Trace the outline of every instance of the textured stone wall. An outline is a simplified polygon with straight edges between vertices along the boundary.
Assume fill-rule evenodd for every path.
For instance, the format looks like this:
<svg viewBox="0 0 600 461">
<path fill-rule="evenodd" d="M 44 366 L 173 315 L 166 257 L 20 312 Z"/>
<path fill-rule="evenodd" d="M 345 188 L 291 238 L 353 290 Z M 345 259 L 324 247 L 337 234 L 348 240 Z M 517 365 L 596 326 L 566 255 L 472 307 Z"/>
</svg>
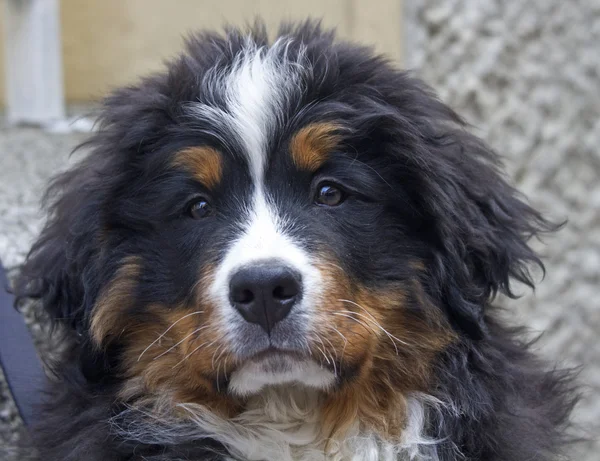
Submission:
<svg viewBox="0 0 600 461">
<path fill-rule="evenodd" d="M 534 205 L 556 220 L 569 219 L 568 224 L 561 232 L 544 240 L 546 244 L 537 246 L 546 257 L 547 275 L 534 294 L 526 292 L 522 299 L 505 303 L 515 321 L 524 322 L 538 332 L 545 331 L 540 343 L 541 353 L 567 364 L 584 365 L 582 380 L 587 387 L 585 399 L 577 410 L 576 418 L 594 437 L 600 434 L 600 272 L 600 0 L 406 0 L 406 64 L 438 91 L 440 96 L 474 125 L 474 130 L 504 156 L 509 175 Z M 591 461 L 600 459 L 600 445 L 588 443 L 572 459 Z"/>
</svg>

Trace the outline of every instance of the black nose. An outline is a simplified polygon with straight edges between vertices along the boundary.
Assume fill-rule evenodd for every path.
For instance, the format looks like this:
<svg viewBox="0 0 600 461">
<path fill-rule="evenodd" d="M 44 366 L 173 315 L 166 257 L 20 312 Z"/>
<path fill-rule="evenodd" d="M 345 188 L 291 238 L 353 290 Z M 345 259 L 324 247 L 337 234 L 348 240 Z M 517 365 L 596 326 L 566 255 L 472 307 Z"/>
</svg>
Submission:
<svg viewBox="0 0 600 461">
<path fill-rule="evenodd" d="M 240 313 L 246 321 L 260 325 L 268 334 L 274 325 L 285 318 L 289 313 L 294 304 L 298 302 L 302 295 L 302 286 L 301 275 L 296 271 L 280 263 L 270 262 L 243 268 L 236 272 L 232 277 L 230 283 L 230 300 L 233 305 Z"/>
</svg>

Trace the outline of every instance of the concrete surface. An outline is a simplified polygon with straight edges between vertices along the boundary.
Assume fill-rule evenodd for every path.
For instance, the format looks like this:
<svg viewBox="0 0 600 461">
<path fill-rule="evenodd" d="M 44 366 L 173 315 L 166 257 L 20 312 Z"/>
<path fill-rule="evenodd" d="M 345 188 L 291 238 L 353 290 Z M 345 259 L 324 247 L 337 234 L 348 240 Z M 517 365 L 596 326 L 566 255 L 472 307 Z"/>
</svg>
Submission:
<svg viewBox="0 0 600 461">
<path fill-rule="evenodd" d="M 0 257 L 10 277 L 16 268 L 23 260 L 33 240 L 40 230 L 43 220 L 39 205 L 42 192 L 49 177 L 68 165 L 69 161 L 69 154 L 75 146 L 85 138 L 82 134 L 51 134 L 35 128 L 18 128 L 8 129 L 0 119 Z M 21 423 L 0 370 L 0 461 L 13 461 L 12 449 L 21 434 Z M 42 351 L 44 346 L 42 329 L 32 321 L 32 315 L 27 311 L 28 324 L 36 340 Z"/>
</svg>

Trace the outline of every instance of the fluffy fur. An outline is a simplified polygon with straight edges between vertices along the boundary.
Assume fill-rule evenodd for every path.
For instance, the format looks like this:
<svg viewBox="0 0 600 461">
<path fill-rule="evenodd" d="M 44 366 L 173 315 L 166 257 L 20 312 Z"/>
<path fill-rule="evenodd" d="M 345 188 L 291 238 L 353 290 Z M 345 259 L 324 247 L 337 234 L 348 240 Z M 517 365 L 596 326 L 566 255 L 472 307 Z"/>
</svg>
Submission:
<svg viewBox="0 0 600 461">
<path fill-rule="evenodd" d="M 223 34 L 201 33 L 189 38 L 185 53 L 169 63 L 168 70 L 108 96 L 100 115 L 99 129 L 85 145 L 91 150 L 79 165 L 55 179 L 48 193 L 49 220 L 25 263 L 16 287 L 19 300 L 35 297 L 61 333 L 63 350 L 48 384 L 48 398 L 33 436 L 42 460 L 265 460 L 269 461 L 372 460 L 495 461 L 558 460 L 561 456 L 570 412 L 576 399 L 570 372 L 552 369 L 532 355 L 521 330 L 503 326 L 492 301 L 498 292 L 512 297 L 511 279 L 533 286 L 529 265 L 543 266 L 527 240 L 554 228 L 503 179 L 497 155 L 465 129 L 463 121 L 419 81 L 364 48 L 335 40 L 333 34 L 309 22 L 282 28 L 272 45 L 260 24 L 247 30 L 229 29 Z M 267 332 L 242 317 L 229 301 L 229 283 L 235 272 L 250 265 L 275 263 L 291 267 L 302 281 L 302 296 L 287 316 Z M 338 202 L 321 201 L 319 193 L 332 187 L 340 193 Z M 203 215 L 192 210 L 200 202 Z"/>
</svg>

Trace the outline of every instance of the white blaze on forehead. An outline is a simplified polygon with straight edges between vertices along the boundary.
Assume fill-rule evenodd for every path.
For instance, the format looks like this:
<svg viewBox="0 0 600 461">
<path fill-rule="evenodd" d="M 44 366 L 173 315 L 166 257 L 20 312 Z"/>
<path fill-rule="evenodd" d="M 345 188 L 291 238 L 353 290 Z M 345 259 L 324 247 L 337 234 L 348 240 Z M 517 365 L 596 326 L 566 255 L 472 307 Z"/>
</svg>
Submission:
<svg viewBox="0 0 600 461">
<path fill-rule="evenodd" d="M 238 53 L 231 65 L 223 69 L 216 67 L 205 75 L 204 82 L 207 88 L 223 96 L 225 100 L 225 108 L 203 103 L 196 103 L 189 108 L 191 114 L 229 132 L 233 131 L 244 150 L 255 184 L 261 184 L 263 179 L 269 140 L 276 132 L 278 123 L 282 123 L 287 104 L 299 91 L 301 74 L 309 69 L 304 57 L 303 47 L 293 60 L 289 58 L 287 51 L 291 43 L 289 39 L 281 38 L 270 47 L 259 47 L 248 37 L 244 49 Z"/>
<path fill-rule="evenodd" d="M 292 91 L 297 78 L 297 71 L 290 63 L 278 56 L 281 43 L 265 51 L 251 46 L 247 52 L 240 55 L 239 61 L 234 64 L 233 69 L 227 78 L 227 106 L 233 118 L 235 129 L 246 149 L 246 153 L 254 179 L 258 183 L 262 182 L 266 160 L 268 140 L 276 130 L 278 119 L 281 121 L 287 92 Z"/>
<path fill-rule="evenodd" d="M 239 53 L 230 66 L 209 71 L 203 83 L 208 89 L 220 95 L 225 103 L 225 108 L 198 102 L 189 108 L 190 114 L 208 123 L 221 133 L 232 133 L 236 138 L 236 145 L 243 148 L 243 154 L 247 160 L 252 182 L 252 196 L 246 198 L 247 205 L 239 234 L 229 247 L 222 262 L 217 266 L 210 293 L 217 306 L 223 329 L 229 333 L 229 338 L 235 348 L 237 327 L 246 322 L 229 302 L 229 282 L 233 274 L 242 267 L 264 260 L 276 259 L 299 272 L 302 276 L 303 292 L 301 303 L 293 308 L 297 313 L 309 311 L 316 299 L 320 284 L 320 274 L 308 255 L 286 231 L 286 223 L 267 193 L 264 183 L 269 144 L 283 123 L 290 103 L 299 93 L 302 74 L 310 70 L 305 61 L 302 48 L 291 60 L 287 52 L 291 42 L 283 37 L 269 48 L 257 46 L 250 38 L 246 43 L 245 49 Z"/>
</svg>

